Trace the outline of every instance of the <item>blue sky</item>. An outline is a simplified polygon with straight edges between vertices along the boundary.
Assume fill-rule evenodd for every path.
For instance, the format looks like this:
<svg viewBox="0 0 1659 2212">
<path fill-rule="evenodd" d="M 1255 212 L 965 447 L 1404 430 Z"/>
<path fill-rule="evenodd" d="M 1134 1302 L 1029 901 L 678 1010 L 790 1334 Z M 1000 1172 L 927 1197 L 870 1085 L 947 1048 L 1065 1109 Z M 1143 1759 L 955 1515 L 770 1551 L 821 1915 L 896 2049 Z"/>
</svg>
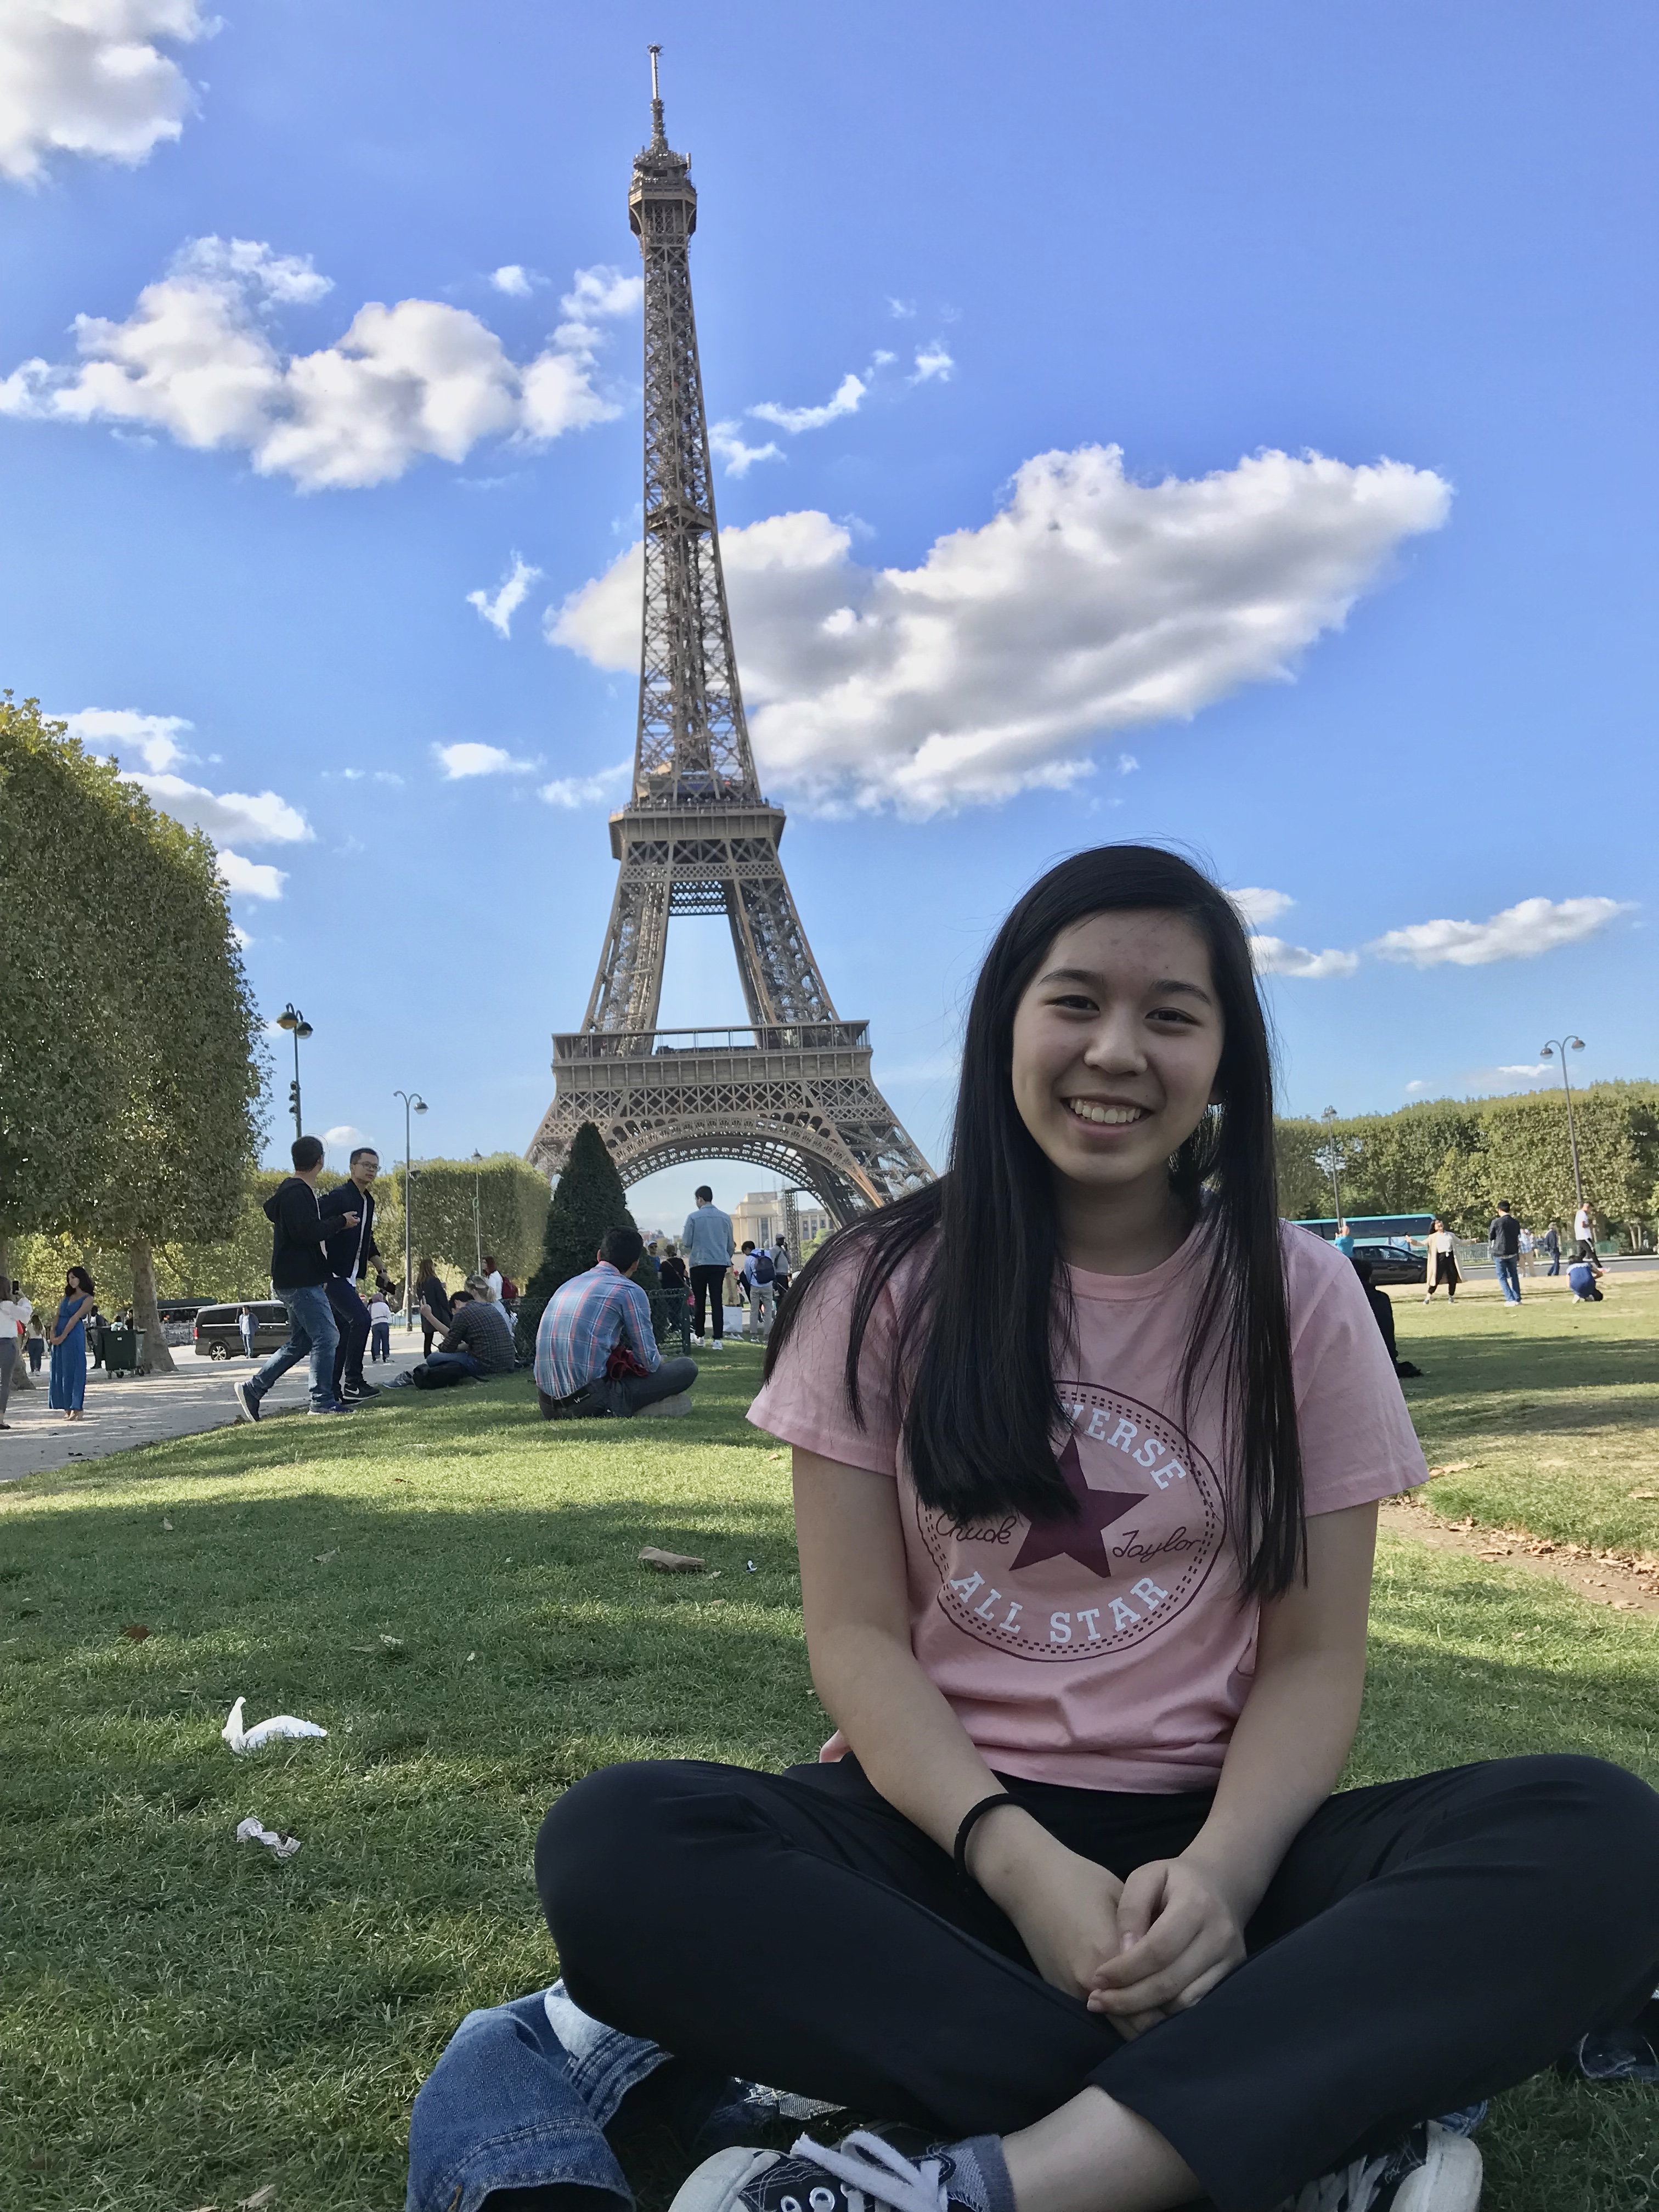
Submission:
<svg viewBox="0 0 1659 2212">
<path fill-rule="evenodd" d="M 614 883 L 605 823 L 632 739 L 640 330 L 625 188 L 648 124 L 646 41 L 660 38 L 669 131 L 701 191 L 693 270 L 738 634 L 763 780 L 791 811 L 783 857 L 839 1010 L 872 1021 L 878 1079 L 925 1150 L 939 1156 L 960 1009 L 983 943 L 1021 886 L 1080 842 L 1139 835 L 1181 841 L 1255 900 L 1291 1111 L 1387 1109 L 1410 1097 L 1528 1085 L 1542 1039 L 1576 1028 L 1583 1078 L 1659 1073 L 1650 930 L 1655 868 L 1654 635 L 1654 19 L 1628 6 L 882 7 L 706 6 L 684 29 L 636 6 L 229 0 L 211 37 L 189 0 L 125 0 L 137 61 L 118 74 L 59 0 L 24 0 L 0 28 L 0 680 L 64 714 L 220 841 L 261 1006 L 304 1008 L 307 1122 L 398 1140 L 395 1086 L 428 1098 L 419 1150 L 523 1149 L 550 1096 L 548 1034 L 580 1020 Z M 742 1008 L 723 924 L 675 925 L 664 1022 L 734 1020 Z M 696 1173 L 641 1188 L 641 1217 L 673 1218 Z"/>
</svg>

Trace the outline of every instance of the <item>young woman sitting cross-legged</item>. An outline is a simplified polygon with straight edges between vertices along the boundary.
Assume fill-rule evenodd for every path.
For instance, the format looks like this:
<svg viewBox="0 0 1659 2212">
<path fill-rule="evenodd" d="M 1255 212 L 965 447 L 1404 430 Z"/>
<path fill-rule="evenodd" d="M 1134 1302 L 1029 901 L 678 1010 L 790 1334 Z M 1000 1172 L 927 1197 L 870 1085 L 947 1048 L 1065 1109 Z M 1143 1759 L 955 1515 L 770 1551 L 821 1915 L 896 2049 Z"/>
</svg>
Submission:
<svg viewBox="0 0 1659 2212">
<path fill-rule="evenodd" d="M 684 2185 L 678 2212 L 1154 2212 L 1206 2198 L 1224 2212 L 1472 2212 L 1480 2155 L 1449 2116 L 1548 2065 L 1580 2035 L 1639 2011 L 1659 1961 L 1659 1798 L 1628 1771 L 1580 1756 L 1519 1757 L 1334 1793 L 1360 1715 L 1376 1501 L 1424 1480 L 1423 1457 L 1360 1285 L 1340 1254 L 1276 1217 L 1269 1045 L 1240 920 L 1219 888 L 1169 852 L 1123 845 L 1073 857 L 1024 896 L 994 943 L 972 1000 L 949 1173 L 839 1236 L 802 1274 L 773 1334 L 754 1422 L 792 1445 L 805 1629 L 815 1685 L 838 1726 L 819 1764 L 772 1775 L 698 1762 L 628 1763 L 585 1778 L 549 1813 L 538 1851 L 539 1885 L 572 1997 L 599 2019 L 700 2063 L 905 2124 L 790 2153 L 724 2150 Z"/>
</svg>

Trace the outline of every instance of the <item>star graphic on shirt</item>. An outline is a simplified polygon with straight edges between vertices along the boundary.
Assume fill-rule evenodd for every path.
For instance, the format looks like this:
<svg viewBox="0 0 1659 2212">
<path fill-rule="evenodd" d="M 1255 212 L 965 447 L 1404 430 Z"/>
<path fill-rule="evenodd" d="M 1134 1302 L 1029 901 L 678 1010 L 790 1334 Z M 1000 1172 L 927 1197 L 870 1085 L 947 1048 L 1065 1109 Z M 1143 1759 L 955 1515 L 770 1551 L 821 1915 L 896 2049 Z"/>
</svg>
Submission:
<svg viewBox="0 0 1659 2212">
<path fill-rule="evenodd" d="M 1058 1463 L 1066 1486 L 1080 1509 L 1077 1516 L 1030 1523 L 1023 1547 L 1012 1563 L 1015 1570 L 1065 1554 L 1097 1576 L 1110 1579 L 1111 1571 L 1104 1542 L 1104 1531 L 1144 1499 L 1145 1492 L 1123 1493 L 1091 1489 L 1085 1480 L 1075 1437 L 1070 1437 Z"/>
</svg>

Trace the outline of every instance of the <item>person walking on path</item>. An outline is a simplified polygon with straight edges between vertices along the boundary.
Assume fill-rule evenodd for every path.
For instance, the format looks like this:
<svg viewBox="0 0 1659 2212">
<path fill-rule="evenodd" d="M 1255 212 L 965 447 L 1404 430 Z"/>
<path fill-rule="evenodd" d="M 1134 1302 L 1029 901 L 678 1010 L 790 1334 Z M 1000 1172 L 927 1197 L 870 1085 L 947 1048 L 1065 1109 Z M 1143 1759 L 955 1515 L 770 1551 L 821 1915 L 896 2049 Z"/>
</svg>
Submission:
<svg viewBox="0 0 1659 2212">
<path fill-rule="evenodd" d="M 1541 1248 L 1548 1256 L 1550 1263 L 1546 1272 L 1549 1277 L 1559 1276 L 1561 1261 L 1561 1230 L 1559 1222 L 1553 1217 L 1540 1242 Z"/>
<path fill-rule="evenodd" d="M 251 1307 L 246 1303 L 239 1307 L 238 1328 L 245 1356 L 251 1360 L 255 1357 L 257 1336 L 257 1322 Z"/>
<path fill-rule="evenodd" d="M 1261 2212 L 1289 2201 L 1353 2212 L 1474 2212 L 1481 2166 L 1475 2144 L 1434 2120 L 1528 2078 L 1594 2027 L 1637 2019 L 1659 1962 L 1659 1796 L 1633 1773 L 1583 1755 L 1517 1756 L 1339 1790 L 1361 1713 L 1377 1502 L 1425 1482 L 1425 1458 L 1352 1267 L 1277 1218 L 1269 1042 L 1243 923 L 1224 891 L 1173 853 L 1122 845 L 1075 854 L 1032 886 L 998 933 L 972 996 L 947 1175 L 855 1222 L 793 1285 L 750 1419 L 792 1450 L 804 1629 L 815 1687 L 837 1726 L 817 1760 L 779 1771 L 637 1758 L 588 1773 L 553 1803 L 536 1845 L 536 1880 L 571 2002 L 720 2080 L 733 2074 L 925 2130 L 911 2148 L 860 2130 L 837 2147 L 725 2148 L 683 2184 L 679 2212 L 850 2212 L 862 2202 L 915 2212 Z"/>
<path fill-rule="evenodd" d="M 43 1329 L 38 1316 L 32 1315 L 27 1323 L 27 1345 L 30 1376 L 38 1376 L 42 1367 L 46 1346 Z"/>
<path fill-rule="evenodd" d="M 339 1334 L 328 1291 L 329 1266 L 317 1193 L 325 1155 L 320 1139 L 301 1135 L 290 1146 L 294 1171 L 265 1201 L 262 1209 L 274 1229 L 270 1282 L 289 1312 L 289 1334 L 286 1344 L 250 1377 L 232 1386 L 240 1419 L 258 1421 L 263 1398 L 289 1368 L 309 1355 L 309 1413 L 316 1416 L 349 1410 L 335 1395 L 333 1376 Z"/>
<path fill-rule="evenodd" d="M 656 1342 L 647 1295 L 632 1279 L 644 1253 L 643 1239 L 635 1229 L 619 1227 L 607 1231 L 592 1268 L 560 1285 L 544 1312 L 538 1331 L 534 1369 L 540 1411 L 549 1419 L 609 1414 L 623 1419 L 643 1414 L 678 1415 L 690 1412 L 689 1392 L 700 1370 L 690 1357 L 663 1359 Z"/>
<path fill-rule="evenodd" d="M 378 1291 L 369 1303 L 371 1329 L 371 1360 L 374 1362 L 389 1362 L 391 1357 L 390 1344 L 391 1306 Z"/>
<path fill-rule="evenodd" d="M 21 1293 L 21 1285 L 0 1275 L 0 1429 L 10 1428 L 5 1416 L 21 1341 L 21 1334 L 31 1320 L 33 1310 L 31 1301 Z"/>
<path fill-rule="evenodd" d="M 1427 1241 L 1425 1304 L 1431 1299 L 1437 1289 L 1443 1284 L 1447 1291 L 1449 1304 L 1454 1302 L 1461 1277 L 1455 1255 L 1455 1239 L 1442 1218 L 1435 1217 L 1431 1233 Z"/>
<path fill-rule="evenodd" d="M 1499 1201 L 1497 1214 L 1489 1225 L 1488 1247 L 1505 1302 L 1513 1304 L 1522 1304 L 1519 1274 L 1520 1224 L 1513 1215 L 1509 1201 Z"/>
<path fill-rule="evenodd" d="M 714 1205 L 712 1188 L 705 1185 L 696 1189 L 696 1210 L 686 1218 L 680 1241 L 690 1271 L 693 1301 L 692 1338 L 700 1349 L 705 1343 L 705 1305 L 713 1304 L 713 1349 L 724 1348 L 724 1281 L 736 1249 L 731 1217 Z"/>
<path fill-rule="evenodd" d="M 326 1290 L 338 1332 L 331 1385 L 336 1399 L 349 1404 L 378 1394 L 363 1375 L 363 1362 L 371 1328 L 368 1309 L 357 1288 L 380 1250 L 372 1233 L 376 1204 L 371 1187 L 379 1171 L 379 1157 L 371 1146 L 356 1147 L 349 1155 L 348 1180 L 319 1197 L 319 1206 L 325 1228 L 329 1271 Z"/>
<path fill-rule="evenodd" d="M 448 1329 L 453 1315 L 452 1303 L 432 1257 L 428 1255 L 419 1260 L 415 1291 L 416 1307 L 421 1316 L 423 1340 L 423 1358 L 430 1358 L 434 1338 Z"/>
<path fill-rule="evenodd" d="M 1576 1243 L 1576 1258 L 1589 1266 L 1597 1275 L 1604 1273 L 1596 1250 L 1596 1222 L 1594 1210 L 1588 1200 L 1582 1200 L 1574 1216 L 1574 1236 Z"/>
<path fill-rule="evenodd" d="M 775 1241 L 773 1255 L 774 1278 L 777 1299 L 780 1305 L 787 1291 L 792 1278 L 792 1266 L 787 1240 L 781 1235 Z"/>
<path fill-rule="evenodd" d="M 70 1267 L 52 1339 L 49 1407 L 64 1412 L 68 1420 L 84 1419 L 84 1396 L 87 1377 L 87 1323 L 95 1311 L 94 1279 L 84 1267 Z"/>
<path fill-rule="evenodd" d="M 748 1291 L 750 1311 L 748 1334 L 763 1342 L 768 1336 L 776 1313 L 776 1293 L 774 1268 L 770 1255 L 750 1241 L 745 1241 L 742 1248 L 744 1255 L 742 1278 Z"/>
</svg>

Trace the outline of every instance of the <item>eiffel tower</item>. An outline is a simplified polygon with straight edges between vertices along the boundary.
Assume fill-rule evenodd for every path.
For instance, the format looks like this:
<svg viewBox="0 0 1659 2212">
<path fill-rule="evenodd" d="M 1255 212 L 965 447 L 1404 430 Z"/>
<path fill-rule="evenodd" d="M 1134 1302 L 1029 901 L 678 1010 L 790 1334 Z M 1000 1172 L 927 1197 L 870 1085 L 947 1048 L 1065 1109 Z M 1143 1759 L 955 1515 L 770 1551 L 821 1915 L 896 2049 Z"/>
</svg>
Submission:
<svg viewBox="0 0 1659 2212">
<path fill-rule="evenodd" d="M 801 924 L 779 857 L 785 812 L 762 796 L 746 728 L 723 580 L 688 260 L 697 204 L 687 158 L 667 146 L 655 46 L 651 47 L 653 140 L 635 159 L 628 207 L 644 264 L 644 578 L 641 673 L 631 799 L 610 821 L 611 849 L 620 868 L 607 936 L 580 1031 L 554 1036 L 555 1096 L 527 1154 L 544 1171 L 558 1172 L 579 1125 L 594 1121 L 628 1184 L 672 1164 L 715 1157 L 749 1160 L 814 1192 L 839 1225 L 931 1181 L 931 1169 L 873 1083 L 866 1023 L 840 1020 Z M 668 926 L 674 915 L 726 915 L 749 1015 L 747 1025 L 720 1030 L 657 1028 Z"/>
</svg>

